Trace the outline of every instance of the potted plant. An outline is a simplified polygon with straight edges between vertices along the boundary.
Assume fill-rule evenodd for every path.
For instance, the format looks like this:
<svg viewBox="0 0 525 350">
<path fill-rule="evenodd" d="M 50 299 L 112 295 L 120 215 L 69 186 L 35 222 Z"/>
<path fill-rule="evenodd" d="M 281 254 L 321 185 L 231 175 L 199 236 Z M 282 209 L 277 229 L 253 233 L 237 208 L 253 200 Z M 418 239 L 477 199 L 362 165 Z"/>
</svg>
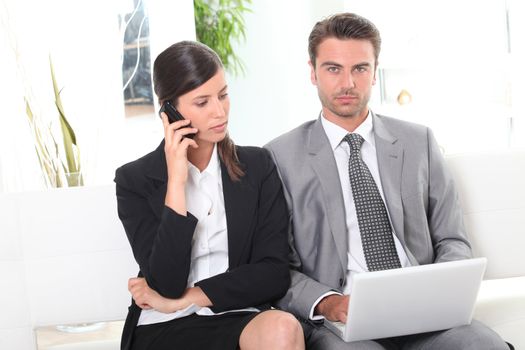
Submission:
<svg viewBox="0 0 525 350">
<path fill-rule="evenodd" d="M 62 147 L 58 144 L 50 126 L 44 126 L 41 121 L 33 112 L 31 100 L 27 95 L 25 98 L 26 112 L 33 135 L 35 143 L 35 147 L 38 158 L 44 177 L 46 185 L 53 188 L 62 187 L 82 186 L 84 182 L 81 170 L 80 159 L 80 154 L 75 134 L 73 129 L 66 118 L 60 95 L 61 90 L 58 87 L 52 62 L 50 57 L 50 71 L 54 94 L 55 102 L 60 124 Z"/>
<path fill-rule="evenodd" d="M 232 47 L 232 40 L 245 40 L 245 24 L 243 14 L 251 11 L 246 5 L 251 4 L 251 0 L 194 0 L 196 34 L 197 40 L 205 44 L 214 50 L 219 56 L 225 68 L 236 76 L 241 72 L 244 73 L 244 65 L 242 61 L 236 54 Z"/>
</svg>

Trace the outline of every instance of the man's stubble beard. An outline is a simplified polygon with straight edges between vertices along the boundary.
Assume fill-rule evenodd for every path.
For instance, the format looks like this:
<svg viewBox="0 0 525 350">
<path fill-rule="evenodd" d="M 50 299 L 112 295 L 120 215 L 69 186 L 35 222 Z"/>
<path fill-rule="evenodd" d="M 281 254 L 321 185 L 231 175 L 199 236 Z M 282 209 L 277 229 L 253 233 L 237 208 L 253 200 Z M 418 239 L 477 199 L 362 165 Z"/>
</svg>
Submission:
<svg viewBox="0 0 525 350">
<path fill-rule="evenodd" d="M 318 91 L 319 98 L 323 107 L 327 109 L 335 115 L 342 118 L 352 118 L 360 116 L 363 111 L 367 108 L 370 97 L 370 95 L 361 97 L 357 106 L 350 105 L 341 108 L 337 107 L 332 103 L 333 99 L 339 96 L 344 96 L 344 94 L 338 94 L 331 98 L 327 98 L 319 89 Z"/>
</svg>

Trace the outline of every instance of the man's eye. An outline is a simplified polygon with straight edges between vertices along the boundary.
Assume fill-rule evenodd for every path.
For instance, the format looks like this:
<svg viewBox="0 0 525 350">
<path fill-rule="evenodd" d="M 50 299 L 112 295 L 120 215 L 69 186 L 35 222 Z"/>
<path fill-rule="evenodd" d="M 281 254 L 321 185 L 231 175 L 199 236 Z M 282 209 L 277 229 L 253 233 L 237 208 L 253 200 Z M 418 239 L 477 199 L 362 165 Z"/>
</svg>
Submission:
<svg viewBox="0 0 525 350">
<path fill-rule="evenodd" d="M 368 71 L 368 68 L 364 66 L 359 66 L 355 68 L 356 71 L 360 73 L 364 73 L 364 72 Z"/>
<path fill-rule="evenodd" d="M 328 69 L 327 70 L 332 73 L 335 73 L 339 71 L 339 67 L 337 67 L 331 66 L 333 67 L 328 67 Z"/>
</svg>

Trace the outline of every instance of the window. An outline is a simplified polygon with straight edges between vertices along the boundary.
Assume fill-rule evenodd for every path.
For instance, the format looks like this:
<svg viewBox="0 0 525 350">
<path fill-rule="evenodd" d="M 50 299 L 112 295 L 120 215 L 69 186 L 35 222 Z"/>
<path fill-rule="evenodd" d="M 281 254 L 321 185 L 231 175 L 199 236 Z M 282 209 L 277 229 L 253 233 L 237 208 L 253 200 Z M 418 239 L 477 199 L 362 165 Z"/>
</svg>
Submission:
<svg viewBox="0 0 525 350">
<path fill-rule="evenodd" d="M 153 113 L 154 111 L 151 75 L 151 66 L 149 32 L 149 19 L 147 13 L 145 0 L 134 0 L 133 7 L 126 8 L 127 12 L 119 15 L 120 28 L 123 35 L 122 69 L 123 85 L 123 91 L 126 117 Z"/>
</svg>

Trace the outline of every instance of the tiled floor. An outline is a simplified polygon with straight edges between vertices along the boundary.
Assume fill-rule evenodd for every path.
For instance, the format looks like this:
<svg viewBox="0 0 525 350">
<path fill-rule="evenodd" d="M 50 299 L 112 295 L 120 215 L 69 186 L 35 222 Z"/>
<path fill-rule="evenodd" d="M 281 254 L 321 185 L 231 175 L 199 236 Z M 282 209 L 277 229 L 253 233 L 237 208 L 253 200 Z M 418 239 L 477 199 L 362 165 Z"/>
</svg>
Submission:
<svg viewBox="0 0 525 350">
<path fill-rule="evenodd" d="M 124 321 L 116 321 L 114 322 L 106 322 L 95 330 L 77 333 L 73 333 L 60 331 L 54 326 L 40 328 L 36 331 L 38 348 L 40 350 L 65 349 L 71 349 L 76 348 L 89 349 L 89 343 L 100 344 L 106 344 L 106 347 L 99 347 L 102 349 L 109 349 L 108 344 L 119 344 Z M 68 343 L 70 345 L 75 344 L 75 347 L 68 347 Z"/>
</svg>

